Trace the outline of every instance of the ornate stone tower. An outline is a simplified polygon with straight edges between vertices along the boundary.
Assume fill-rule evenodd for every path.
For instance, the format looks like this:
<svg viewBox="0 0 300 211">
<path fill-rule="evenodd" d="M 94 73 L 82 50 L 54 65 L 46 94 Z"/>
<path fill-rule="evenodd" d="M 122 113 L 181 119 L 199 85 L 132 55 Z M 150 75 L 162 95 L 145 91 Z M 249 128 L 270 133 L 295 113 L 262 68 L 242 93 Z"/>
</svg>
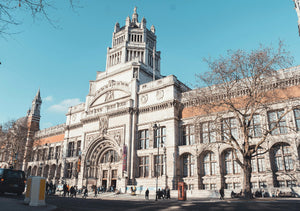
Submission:
<svg viewBox="0 0 300 211">
<path fill-rule="evenodd" d="M 297 13 L 298 17 L 298 25 L 299 37 L 300 35 L 300 0 L 294 0 L 295 4 L 295 9 Z"/>
<path fill-rule="evenodd" d="M 108 73 L 115 72 L 125 65 L 129 63 L 136 62 L 141 68 L 144 72 L 153 75 L 153 78 L 160 78 L 160 52 L 156 50 L 156 40 L 155 29 L 153 25 L 151 27 L 149 31 L 146 26 L 146 19 L 143 17 L 140 23 L 138 20 L 137 8 L 135 6 L 131 20 L 128 15 L 125 22 L 125 26 L 121 27 L 119 23 L 115 24 L 114 30 L 112 38 L 112 47 L 107 49 L 107 59 L 106 70 Z M 134 72 L 133 77 L 137 76 L 138 72 Z"/>
<path fill-rule="evenodd" d="M 40 94 L 40 88 L 37 93 L 32 102 L 32 106 L 30 110 L 28 111 L 27 116 L 27 123 L 28 131 L 26 144 L 24 156 L 24 160 L 23 169 L 27 169 L 27 163 L 30 159 L 30 156 L 32 151 L 33 143 L 34 139 L 33 139 L 35 132 L 39 130 L 40 116 L 40 112 L 42 101 Z"/>
</svg>

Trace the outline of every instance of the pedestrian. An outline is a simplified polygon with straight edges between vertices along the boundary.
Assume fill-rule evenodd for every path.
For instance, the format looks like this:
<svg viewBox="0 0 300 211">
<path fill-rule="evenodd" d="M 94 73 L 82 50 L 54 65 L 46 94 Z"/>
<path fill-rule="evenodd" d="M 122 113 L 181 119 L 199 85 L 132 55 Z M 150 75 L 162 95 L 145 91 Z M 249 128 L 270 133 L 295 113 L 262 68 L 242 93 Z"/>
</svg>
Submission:
<svg viewBox="0 0 300 211">
<path fill-rule="evenodd" d="M 94 190 L 94 197 L 97 197 L 97 187 L 95 185 Z"/>
<path fill-rule="evenodd" d="M 46 182 L 46 193 L 48 196 L 49 188 L 49 184 L 47 180 Z"/>
<path fill-rule="evenodd" d="M 88 193 L 87 186 L 84 191 L 83 199 L 84 197 L 85 199 L 88 195 Z"/>
<path fill-rule="evenodd" d="M 222 200 L 224 200 L 224 189 L 222 187 L 219 191 L 221 201 Z"/>
<path fill-rule="evenodd" d="M 65 198 L 67 191 L 67 185 L 65 183 L 63 186 L 63 195 Z"/>
<path fill-rule="evenodd" d="M 147 187 L 147 190 L 145 192 L 145 199 L 148 200 L 149 200 L 149 191 Z"/>
<path fill-rule="evenodd" d="M 49 185 L 49 195 L 52 195 L 53 191 L 53 185 L 52 180 Z"/>
<path fill-rule="evenodd" d="M 170 190 L 167 185 L 166 191 L 167 199 L 170 199 Z"/>
</svg>

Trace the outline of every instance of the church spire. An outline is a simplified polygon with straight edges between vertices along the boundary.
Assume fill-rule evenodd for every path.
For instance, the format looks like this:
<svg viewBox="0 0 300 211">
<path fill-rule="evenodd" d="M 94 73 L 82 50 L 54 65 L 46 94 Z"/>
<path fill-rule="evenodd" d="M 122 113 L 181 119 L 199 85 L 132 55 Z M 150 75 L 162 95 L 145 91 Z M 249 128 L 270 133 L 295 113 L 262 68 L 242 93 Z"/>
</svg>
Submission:
<svg viewBox="0 0 300 211">
<path fill-rule="evenodd" d="M 40 94 L 40 89 L 38 89 L 37 93 L 32 102 L 32 107 L 29 115 L 34 116 L 39 118 L 40 116 L 40 110 L 42 102 L 42 100 Z"/>
<path fill-rule="evenodd" d="M 138 22 L 138 16 L 137 11 L 137 7 L 134 7 L 134 13 L 132 15 L 132 22 L 134 23 Z"/>
</svg>

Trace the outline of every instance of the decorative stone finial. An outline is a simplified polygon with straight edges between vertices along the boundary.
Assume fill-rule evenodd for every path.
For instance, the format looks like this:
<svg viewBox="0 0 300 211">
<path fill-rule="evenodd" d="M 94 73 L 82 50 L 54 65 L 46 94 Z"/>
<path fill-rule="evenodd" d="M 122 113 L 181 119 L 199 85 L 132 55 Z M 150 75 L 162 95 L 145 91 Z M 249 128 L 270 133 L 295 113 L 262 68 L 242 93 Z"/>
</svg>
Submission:
<svg viewBox="0 0 300 211">
<path fill-rule="evenodd" d="M 125 26 L 127 26 L 127 28 L 130 24 L 130 17 L 128 15 L 125 22 Z"/>
<path fill-rule="evenodd" d="M 146 20 L 143 16 L 141 23 L 141 28 L 146 28 Z"/>
<path fill-rule="evenodd" d="M 114 31 L 115 33 L 119 31 L 120 30 L 120 26 L 118 22 L 115 24 Z"/>
<path fill-rule="evenodd" d="M 138 16 L 137 11 L 137 7 L 134 8 L 134 13 L 132 15 L 132 21 L 133 23 L 138 22 Z"/>
<path fill-rule="evenodd" d="M 152 33 L 153 32 L 155 35 L 155 28 L 153 24 L 150 29 Z"/>
</svg>

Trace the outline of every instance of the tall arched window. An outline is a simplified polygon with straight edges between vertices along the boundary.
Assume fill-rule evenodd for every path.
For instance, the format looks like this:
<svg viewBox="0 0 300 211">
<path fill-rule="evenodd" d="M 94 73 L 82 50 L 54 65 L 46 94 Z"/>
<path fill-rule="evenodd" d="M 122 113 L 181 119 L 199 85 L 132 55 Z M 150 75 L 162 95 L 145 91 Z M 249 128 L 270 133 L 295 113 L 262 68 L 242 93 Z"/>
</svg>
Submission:
<svg viewBox="0 0 300 211">
<path fill-rule="evenodd" d="M 203 161 L 203 167 L 204 175 L 215 175 L 216 173 L 216 157 L 214 153 L 213 152 L 209 152 L 204 156 Z"/>
<path fill-rule="evenodd" d="M 194 156 L 190 154 L 184 154 L 182 157 L 183 172 L 182 173 L 183 177 L 189 177 L 194 176 Z"/>
<path fill-rule="evenodd" d="M 273 150 L 275 169 L 273 169 L 277 172 L 278 171 L 290 171 L 294 169 L 293 164 L 292 155 L 290 147 L 288 144 L 281 144 L 276 146 L 275 146 Z"/>
<path fill-rule="evenodd" d="M 241 170 L 240 166 L 236 161 L 236 159 L 234 154 L 232 150 L 227 150 L 229 151 L 226 151 L 224 155 L 225 169 L 225 175 L 230 174 L 237 174 L 241 173 Z"/>
</svg>

